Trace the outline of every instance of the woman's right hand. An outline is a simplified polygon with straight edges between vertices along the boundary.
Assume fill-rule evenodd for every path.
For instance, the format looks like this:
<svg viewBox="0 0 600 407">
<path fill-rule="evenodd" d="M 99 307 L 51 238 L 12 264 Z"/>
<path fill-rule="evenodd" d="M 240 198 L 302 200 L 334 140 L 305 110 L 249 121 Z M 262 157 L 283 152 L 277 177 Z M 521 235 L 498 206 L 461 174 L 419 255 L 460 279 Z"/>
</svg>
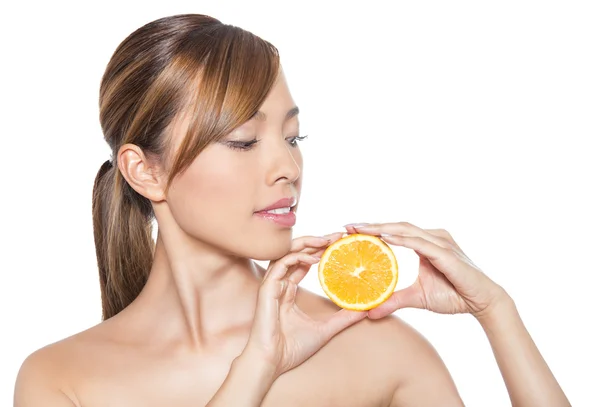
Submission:
<svg viewBox="0 0 600 407">
<path fill-rule="evenodd" d="M 324 250 L 331 241 L 335 240 L 335 234 L 324 237 L 303 237 L 294 239 L 290 253 L 279 259 L 271 262 L 265 274 L 259 291 L 254 321 L 247 345 L 244 351 L 263 359 L 271 369 L 275 378 L 301 364 L 324 346 L 327 342 L 341 331 L 366 317 L 368 313 L 341 309 L 326 320 L 315 320 L 303 312 L 295 303 L 298 286 L 313 264 L 318 263 Z"/>
</svg>

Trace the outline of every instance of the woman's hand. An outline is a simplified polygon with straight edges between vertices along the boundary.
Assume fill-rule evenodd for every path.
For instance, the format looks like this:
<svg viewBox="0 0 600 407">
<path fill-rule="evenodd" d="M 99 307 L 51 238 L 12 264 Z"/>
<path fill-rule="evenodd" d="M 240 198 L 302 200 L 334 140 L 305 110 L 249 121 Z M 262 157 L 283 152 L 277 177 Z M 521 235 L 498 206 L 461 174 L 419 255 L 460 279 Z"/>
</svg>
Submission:
<svg viewBox="0 0 600 407">
<path fill-rule="evenodd" d="M 294 239 L 290 253 L 280 259 L 271 262 L 264 276 L 259 293 L 255 317 L 248 343 L 244 351 L 263 359 L 272 367 L 274 378 L 294 368 L 302 363 L 324 346 L 336 334 L 367 316 L 366 312 L 341 310 L 324 321 L 314 320 L 302 311 L 295 302 L 298 285 L 305 276 L 312 265 L 318 262 L 326 247 L 330 242 L 338 239 L 343 234 L 339 233 L 321 238 L 317 237 L 305 237 Z"/>
<path fill-rule="evenodd" d="M 422 229 L 405 221 L 398 223 L 346 225 L 348 233 L 361 233 L 379 236 L 389 244 L 406 247 L 415 251 L 420 258 L 418 276 L 417 280 L 410 287 L 397 291 L 384 303 L 368 312 L 368 316 L 375 319 L 384 317 L 398 309 L 408 307 L 425 309 L 442 314 L 470 313 L 479 318 L 486 314 L 497 305 L 507 300 L 508 296 L 503 289 L 484 274 L 465 254 L 447 231 L 440 229 Z"/>
</svg>

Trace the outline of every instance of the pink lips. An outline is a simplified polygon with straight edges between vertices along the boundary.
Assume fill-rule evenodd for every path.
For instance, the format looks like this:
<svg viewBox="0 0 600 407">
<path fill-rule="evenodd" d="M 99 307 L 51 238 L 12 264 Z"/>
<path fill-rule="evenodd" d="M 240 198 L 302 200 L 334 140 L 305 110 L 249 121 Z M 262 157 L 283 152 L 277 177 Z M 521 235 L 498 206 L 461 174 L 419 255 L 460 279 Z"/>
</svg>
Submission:
<svg viewBox="0 0 600 407">
<path fill-rule="evenodd" d="M 285 208 L 290 208 L 296 205 L 296 199 L 297 198 L 293 197 L 281 199 L 265 208 L 254 213 L 261 218 L 274 222 L 282 226 L 291 227 L 295 225 L 296 221 L 296 217 L 295 213 L 291 210 L 287 213 L 279 214 L 268 212 L 268 211 L 276 209 Z"/>
<path fill-rule="evenodd" d="M 269 206 L 258 211 L 259 212 L 267 211 L 280 208 L 290 207 L 295 206 L 296 202 L 296 198 L 294 197 L 291 197 L 287 198 L 283 198 Z"/>
</svg>

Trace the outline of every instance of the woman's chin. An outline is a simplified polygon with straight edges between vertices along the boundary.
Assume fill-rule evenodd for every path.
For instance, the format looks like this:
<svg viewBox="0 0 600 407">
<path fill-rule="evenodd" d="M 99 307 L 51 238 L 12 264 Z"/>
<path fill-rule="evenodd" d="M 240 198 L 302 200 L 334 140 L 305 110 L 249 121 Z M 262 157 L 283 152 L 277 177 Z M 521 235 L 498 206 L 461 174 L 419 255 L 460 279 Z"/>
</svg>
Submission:
<svg viewBox="0 0 600 407">
<path fill-rule="evenodd" d="M 270 241 L 270 239 L 265 239 L 261 241 L 252 242 L 254 246 L 252 249 L 253 255 L 248 257 L 250 257 L 256 260 L 265 261 L 269 261 L 278 259 L 288 254 L 291 248 L 291 236 L 289 239 L 285 239 L 281 238 L 276 241 Z"/>
</svg>

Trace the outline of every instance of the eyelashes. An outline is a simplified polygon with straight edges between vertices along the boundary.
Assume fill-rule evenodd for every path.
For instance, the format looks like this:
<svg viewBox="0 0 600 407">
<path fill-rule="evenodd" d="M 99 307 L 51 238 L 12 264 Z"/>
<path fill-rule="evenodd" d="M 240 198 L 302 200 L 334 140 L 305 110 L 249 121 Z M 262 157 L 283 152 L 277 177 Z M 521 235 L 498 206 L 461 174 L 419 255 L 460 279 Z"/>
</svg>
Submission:
<svg viewBox="0 0 600 407">
<path fill-rule="evenodd" d="M 237 151 L 247 151 L 253 148 L 254 145 L 258 143 L 258 139 L 254 139 L 252 140 L 247 142 L 235 141 L 230 141 L 226 142 L 226 145 L 230 148 Z"/>
<path fill-rule="evenodd" d="M 237 151 L 248 151 L 252 149 L 259 141 L 258 139 L 254 139 L 250 141 L 229 141 L 225 144 L 230 148 Z M 308 135 L 302 136 L 296 136 L 286 139 L 290 145 L 290 146 L 294 148 L 298 146 L 298 142 L 307 139 Z"/>
<path fill-rule="evenodd" d="M 298 142 L 301 141 L 305 140 L 308 136 L 309 135 L 306 135 L 302 136 L 296 136 L 291 138 L 291 141 L 289 141 L 290 145 L 291 145 L 294 147 L 296 147 Z"/>
</svg>

